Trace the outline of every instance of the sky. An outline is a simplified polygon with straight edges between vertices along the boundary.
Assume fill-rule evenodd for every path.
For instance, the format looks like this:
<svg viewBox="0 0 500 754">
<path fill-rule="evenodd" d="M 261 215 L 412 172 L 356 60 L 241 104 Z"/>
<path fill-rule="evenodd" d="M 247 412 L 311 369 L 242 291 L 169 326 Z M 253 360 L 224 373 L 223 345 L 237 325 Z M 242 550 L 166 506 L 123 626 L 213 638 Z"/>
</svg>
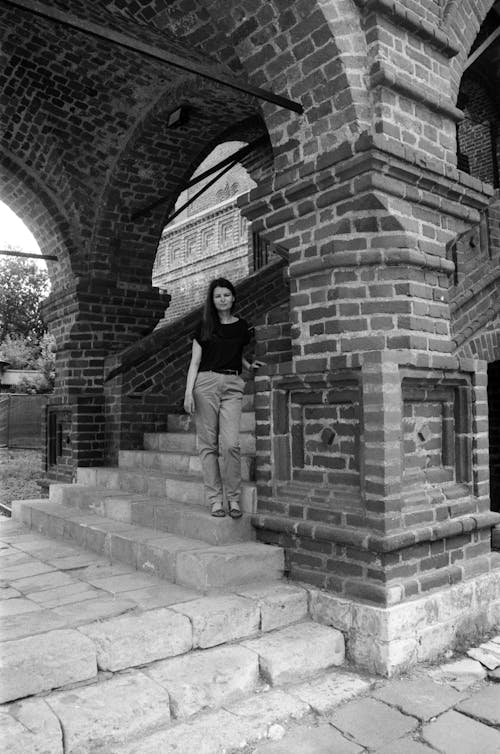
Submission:
<svg viewBox="0 0 500 754">
<path fill-rule="evenodd" d="M 7 245 L 18 247 L 25 252 L 36 253 L 40 253 L 39 247 L 34 237 L 28 229 L 20 219 L 7 205 L 0 201 L 0 249 L 5 249 Z M 46 263 L 42 260 L 36 261 L 39 267 L 46 269 Z M 0 258 L 9 258 L 2 255 Z"/>
</svg>

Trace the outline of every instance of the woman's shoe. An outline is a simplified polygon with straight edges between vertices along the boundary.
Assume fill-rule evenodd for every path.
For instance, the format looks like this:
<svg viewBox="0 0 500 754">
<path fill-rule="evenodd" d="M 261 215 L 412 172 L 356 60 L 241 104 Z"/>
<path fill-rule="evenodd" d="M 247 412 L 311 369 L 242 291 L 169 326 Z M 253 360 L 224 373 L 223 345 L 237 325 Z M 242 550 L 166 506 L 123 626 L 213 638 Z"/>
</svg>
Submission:
<svg viewBox="0 0 500 754">
<path fill-rule="evenodd" d="M 229 502 L 229 516 L 234 519 L 236 519 L 242 517 L 242 512 L 240 508 L 238 503 L 234 502 Z"/>
<path fill-rule="evenodd" d="M 211 515 L 214 517 L 225 517 L 226 513 L 221 502 L 214 502 L 211 506 Z"/>
</svg>

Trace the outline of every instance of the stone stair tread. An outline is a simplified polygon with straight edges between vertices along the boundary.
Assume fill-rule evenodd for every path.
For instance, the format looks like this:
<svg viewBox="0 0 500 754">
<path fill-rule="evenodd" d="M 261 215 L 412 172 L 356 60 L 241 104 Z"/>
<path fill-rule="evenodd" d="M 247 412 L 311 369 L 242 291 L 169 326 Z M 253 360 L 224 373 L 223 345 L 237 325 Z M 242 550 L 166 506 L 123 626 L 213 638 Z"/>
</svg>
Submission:
<svg viewBox="0 0 500 754">
<path fill-rule="evenodd" d="M 288 685 L 284 688 L 266 688 L 255 674 L 255 660 L 240 644 L 184 654 L 137 669 L 130 669 L 103 681 L 74 688 L 52 691 L 42 698 L 27 699 L 4 707 L 6 744 L 9 751 L 50 751 L 55 754 L 64 750 L 57 745 L 63 729 L 65 745 L 71 751 L 105 750 L 109 754 L 148 754 L 201 751 L 211 754 L 221 751 L 236 751 L 254 742 L 268 739 L 271 726 L 302 719 L 317 711 L 316 701 L 326 690 L 332 693 L 329 709 L 367 692 L 375 682 L 342 670 L 330 670 L 305 683 Z M 244 670 L 244 678 L 231 671 L 232 662 Z M 24 729 L 16 721 L 38 720 Z M 36 748 L 35 741 L 45 743 L 48 748 Z M 23 735 L 21 748 L 15 746 L 19 735 Z"/>
<path fill-rule="evenodd" d="M 130 473 L 135 473 L 143 475 L 147 472 L 147 476 L 162 479 L 183 482 L 197 482 L 203 485 L 203 477 L 201 472 L 193 471 L 189 472 L 189 475 L 181 471 L 174 471 L 145 468 L 104 467 L 97 467 L 98 471 L 102 472 L 111 471 L 116 472 L 120 475 L 124 475 Z M 242 481 L 242 486 L 254 486 L 255 482 L 246 481 Z M 114 488 L 102 488 L 110 490 Z"/>
<path fill-rule="evenodd" d="M 235 541 L 223 544 L 210 544 L 205 541 L 123 521 L 65 506 L 61 502 L 17 501 L 15 505 L 15 515 L 28 525 L 50 536 L 70 540 L 94 552 L 104 554 L 113 561 L 126 563 L 136 569 L 202 592 L 256 582 L 281 578 L 284 566 L 282 549 L 250 541 Z M 208 514 L 204 514 L 214 526 L 220 522 Z M 231 525 L 236 522 L 228 519 Z"/>
<path fill-rule="evenodd" d="M 79 470 L 77 478 L 78 485 L 64 484 L 51 484 L 50 499 L 62 501 L 72 493 L 76 495 L 78 490 L 82 490 L 81 495 L 85 498 L 90 499 L 90 493 L 85 491 L 85 488 L 102 491 L 111 489 L 143 495 L 146 499 L 151 497 L 168 499 L 188 505 L 200 505 L 205 499 L 203 480 L 201 473 L 193 472 L 188 474 L 184 472 L 160 471 L 153 469 L 127 469 L 115 467 L 92 467 Z M 243 480 L 240 489 L 240 506 L 245 513 L 254 513 L 256 500 L 256 482 Z"/>
<path fill-rule="evenodd" d="M 193 432 L 177 431 L 172 432 L 144 433 L 144 449 L 154 451 L 167 450 L 188 451 L 193 453 L 197 453 L 196 444 L 196 436 Z M 242 453 L 255 454 L 255 433 L 252 431 L 244 431 L 240 433 L 240 444 Z"/>
<path fill-rule="evenodd" d="M 245 498 L 242 502 L 243 516 L 239 519 L 232 519 L 228 516 L 220 518 L 211 517 L 210 509 L 207 505 L 164 497 L 150 496 L 145 493 L 126 492 L 121 490 L 111 490 L 106 487 L 91 487 L 83 484 L 52 485 L 51 495 L 55 504 L 66 504 L 71 510 L 79 509 L 81 513 L 90 513 L 126 523 L 158 529 L 160 531 L 202 540 L 210 544 L 224 544 L 255 539 L 255 531 L 251 522 L 251 510 L 247 510 Z"/>
</svg>

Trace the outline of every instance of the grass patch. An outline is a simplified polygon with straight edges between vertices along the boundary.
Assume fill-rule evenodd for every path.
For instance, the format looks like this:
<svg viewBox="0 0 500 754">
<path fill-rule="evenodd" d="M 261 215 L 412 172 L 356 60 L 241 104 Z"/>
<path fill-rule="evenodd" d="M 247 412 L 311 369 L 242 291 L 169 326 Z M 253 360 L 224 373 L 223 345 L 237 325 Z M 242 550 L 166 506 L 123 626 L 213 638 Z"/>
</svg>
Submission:
<svg viewBox="0 0 500 754">
<path fill-rule="evenodd" d="M 47 497 L 47 493 L 36 482 L 43 476 L 42 461 L 42 452 L 38 450 L 0 448 L 0 503 L 9 505 L 14 500 Z"/>
</svg>

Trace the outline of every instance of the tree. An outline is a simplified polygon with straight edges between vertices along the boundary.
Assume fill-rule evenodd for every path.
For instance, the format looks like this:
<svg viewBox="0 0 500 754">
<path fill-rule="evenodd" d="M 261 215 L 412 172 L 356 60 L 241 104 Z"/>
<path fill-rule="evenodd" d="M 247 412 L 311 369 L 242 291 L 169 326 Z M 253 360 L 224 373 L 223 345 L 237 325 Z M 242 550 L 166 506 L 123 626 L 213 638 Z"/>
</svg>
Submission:
<svg viewBox="0 0 500 754">
<path fill-rule="evenodd" d="M 36 264 L 19 258 L 2 258 L 0 262 L 0 344 L 4 341 L 7 335 L 20 335 L 26 337 L 34 337 L 38 340 L 46 330 L 40 311 L 42 302 L 49 292 L 49 280 L 46 272 L 38 268 Z"/>
<path fill-rule="evenodd" d="M 55 338 L 46 332 L 38 342 L 32 337 L 28 338 L 8 335 L 0 346 L 0 360 L 8 363 L 10 369 L 21 370 L 37 370 L 39 374 L 26 376 L 11 392 L 22 393 L 47 393 L 53 390 L 55 379 Z"/>
</svg>

